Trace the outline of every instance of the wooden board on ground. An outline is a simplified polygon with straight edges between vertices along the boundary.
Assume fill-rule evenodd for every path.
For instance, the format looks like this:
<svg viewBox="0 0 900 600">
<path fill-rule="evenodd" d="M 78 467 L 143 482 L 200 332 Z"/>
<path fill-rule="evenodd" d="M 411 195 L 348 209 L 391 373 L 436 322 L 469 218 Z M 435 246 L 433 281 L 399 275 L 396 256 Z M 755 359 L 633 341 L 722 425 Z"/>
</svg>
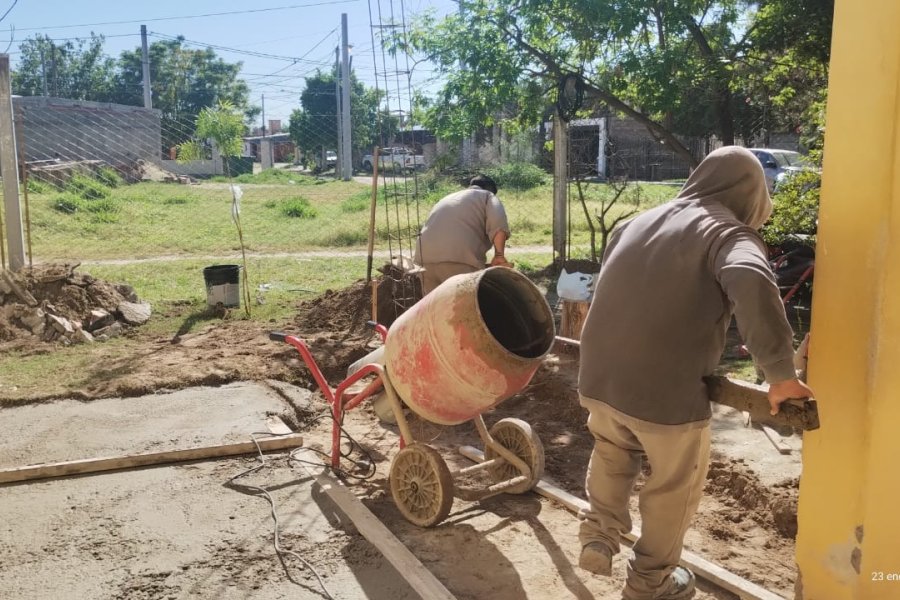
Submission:
<svg viewBox="0 0 900 600">
<path fill-rule="evenodd" d="M 792 453 L 792 448 L 784 442 L 783 437 L 771 428 L 765 425 L 760 425 L 760 428 L 779 453 L 786 455 Z"/>
<path fill-rule="evenodd" d="M 691 570 L 698 576 L 717 585 L 737 595 L 744 600 L 784 600 L 782 597 L 719 566 L 685 549 L 682 553 L 680 564 Z M 589 509 L 588 502 L 571 494 L 548 482 L 540 480 L 534 489 L 537 493 L 556 501 L 577 514 Z M 462 446 L 458 449 L 460 454 L 476 462 L 482 462 L 484 458 L 483 451 L 470 446 Z M 622 537 L 633 543 L 640 535 L 640 528 L 634 527 L 631 532 Z"/>
<path fill-rule="evenodd" d="M 169 451 L 88 459 L 33 465 L 0 470 L 0 483 L 9 483 L 66 476 L 103 472 L 138 467 L 255 453 L 259 450 L 266 451 L 282 450 L 302 446 L 303 438 L 299 433 L 274 437 L 259 438 L 255 441 L 250 441 Z"/>
<path fill-rule="evenodd" d="M 339 481 L 326 472 L 324 466 L 318 473 L 303 463 L 298 463 L 310 476 L 314 477 L 321 488 L 355 525 L 358 531 L 384 555 L 397 571 L 421 597 L 430 600 L 455 600 L 454 596 L 366 506 L 349 490 Z"/>
</svg>

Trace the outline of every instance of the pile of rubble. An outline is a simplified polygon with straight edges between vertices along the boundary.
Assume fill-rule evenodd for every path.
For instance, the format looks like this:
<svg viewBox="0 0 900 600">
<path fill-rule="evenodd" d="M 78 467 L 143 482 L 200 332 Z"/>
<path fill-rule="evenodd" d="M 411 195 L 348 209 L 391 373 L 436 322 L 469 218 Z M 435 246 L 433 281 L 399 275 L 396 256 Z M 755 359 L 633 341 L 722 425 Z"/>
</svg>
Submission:
<svg viewBox="0 0 900 600">
<path fill-rule="evenodd" d="M 18 272 L 0 271 L 0 343 L 38 341 L 68 344 L 101 341 L 120 335 L 129 326 L 141 325 L 150 319 L 151 309 L 149 303 L 141 302 L 132 288 L 124 284 L 115 285 L 75 271 L 79 264 L 47 264 Z"/>
</svg>

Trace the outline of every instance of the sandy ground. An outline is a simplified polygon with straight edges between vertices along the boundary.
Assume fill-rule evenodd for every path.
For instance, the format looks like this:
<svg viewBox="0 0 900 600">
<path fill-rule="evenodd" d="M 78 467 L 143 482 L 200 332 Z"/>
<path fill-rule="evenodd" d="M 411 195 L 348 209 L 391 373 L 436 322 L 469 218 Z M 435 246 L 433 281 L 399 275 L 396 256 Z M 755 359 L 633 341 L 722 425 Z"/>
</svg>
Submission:
<svg viewBox="0 0 900 600">
<path fill-rule="evenodd" d="M 254 457 L 214 460 L 0 487 L 0 519 L 2 530 L 0 584 L 4 598 L 258 598 L 263 599 L 323 597 L 316 579 L 297 557 L 287 556 L 282 564 L 272 547 L 273 523 L 266 500 L 244 488 L 231 487 L 228 480 L 260 463 Z M 69 401 L 5 410 L 0 451 L 4 466 L 165 450 L 248 440 L 252 432 L 265 432 L 266 415 L 297 415 L 279 394 L 261 385 L 235 384 L 217 388 L 200 388 L 142 398 L 140 402 L 112 398 L 88 404 Z M 282 545 L 312 563 L 335 598 L 417 598 L 395 571 L 376 549 L 361 537 L 303 471 L 289 466 L 283 453 L 269 459 L 267 468 L 235 482 L 268 487 L 278 509 Z"/>
<path fill-rule="evenodd" d="M 332 387 L 344 378 L 347 366 L 378 343 L 365 325 L 371 307 L 366 287 L 361 284 L 327 293 L 301 306 L 292 322 L 266 326 L 236 319 L 213 320 L 191 327 L 198 316 L 185 309 L 185 327 L 173 336 L 144 335 L 138 327 L 128 334 L 144 342 L 134 354 L 113 354 L 104 343 L 89 346 L 83 385 L 49 378 L 40 393 L 16 389 L 14 372 L 0 375 L 0 467 L 239 441 L 262 429 L 266 414 L 276 414 L 305 436 L 307 445 L 327 446 L 331 422 L 317 418 L 325 407 L 307 370 L 294 349 L 268 340 L 268 329 L 282 329 L 305 339 Z M 322 598 L 317 582 L 295 556 L 279 561 L 272 543 L 272 520 L 265 499 L 225 485 L 229 479 L 259 463 L 245 457 L 0 487 L 0 586 L 3 598 Z M 390 461 L 397 448 L 397 428 L 380 423 L 366 404 L 348 415 L 344 426 L 377 466 L 374 478 L 353 484 L 353 490 L 458 598 L 499 599 L 616 598 L 623 581 L 625 553 L 617 556 L 613 579 L 594 578 L 577 568 L 577 518 L 537 495 L 503 496 L 480 503 L 456 502 L 447 522 L 429 531 L 410 526 L 397 511 L 386 484 Z M 779 455 L 761 431 L 747 427 L 739 413 L 718 407 L 713 424 L 713 461 L 700 510 L 686 541 L 688 549 L 786 597 L 791 597 L 796 571 L 793 558 L 801 440 L 794 435 L 786 439 L 796 452 Z M 335 598 L 414 598 L 376 550 L 357 534 L 285 453 L 247 480 L 271 489 L 278 506 L 284 546 L 302 554 L 322 576 Z M 546 477 L 580 497 L 592 443 L 575 390 L 577 356 L 562 353 L 549 356 L 528 388 L 484 416 L 489 424 L 509 415 L 528 421 L 542 439 L 547 459 Z M 430 444 L 453 466 L 469 464 L 455 452 L 460 444 L 481 445 L 471 424 L 445 428 L 414 419 L 411 424 L 416 440 Z M 48 352 L 56 346 L 13 339 L 20 352 Z M 705 585 L 697 598 L 731 598 L 730 593 Z"/>
<path fill-rule="evenodd" d="M 8 598 L 324 598 L 311 572 L 292 556 L 280 562 L 272 545 L 273 523 L 265 499 L 227 485 L 228 480 L 259 463 L 250 456 L 0 487 L 0 520 L 2 527 L 0 589 L 14 590 Z M 347 416 L 346 431 L 363 445 L 378 467 L 374 477 L 351 488 L 459 599 L 498 599 L 615 598 L 624 579 L 625 553 L 618 555 L 613 579 L 593 577 L 577 568 L 577 518 L 566 510 L 534 494 L 498 497 L 480 503 L 456 502 L 449 518 L 438 528 L 423 530 L 406 522 L 395 507 L 386 484 L 389 460 L 397 448 L 396 430 L 379 422 L 365 406 Z M 330 423 L 313 418 L 325 406 L 305 389 L 272 382 L 268 384 L 235 384 L 127 399 L 114 398 L 90 402 L 64 401 L 4 409 L 0 427 L 2 467 L 239 441 L 264 430 L 265 417 L 275 414 L 305 430 L 306 445 L 326 446 Z M 297 465 L 282 454 L 271 457 L 266 468 L 238 482 L 270 488 L 278 508 L 283 545 L 311 563 L 335 598 L 403 599 L 416 597 L 376 549 L 363 539 Z M 687 546 L 738 571 L 787 595 L 791 579 L 780 581 L 782 568 L 771 563 L 775 536 L 749 518 L 733 523 L 724 518 L 713 534 L 698 527 L 690 532 Z M 451 467 L 469 464 L 454 451 L 460 443 L 480 444 L 470 424 L 447 428 L 413 420 L 413 435 L 439 449 Z M 739 415 L 717 419 L 717 440 L 731 448 L 739 438 L 765 462 L 768 442 L 752 429 L 738 428 Z M 577 451 L 558 451 L 584 435 L 576 431 L 548 436 L 547 452 L 579 460 Z M 530 400 L 526 397 L 486 416 L 489 423 L 507 414 L 527 413 Z M 701 512 L 710 515 L 729 511 L 720 495 L 707 497 Z M 732 598 L 728 592 L 704 584 L 697 598 Z M 786 475 L 797 470 L 789 458 L 776 469 Z M 544 435 L 555 425 L 534 423 Z"/>
</svg>

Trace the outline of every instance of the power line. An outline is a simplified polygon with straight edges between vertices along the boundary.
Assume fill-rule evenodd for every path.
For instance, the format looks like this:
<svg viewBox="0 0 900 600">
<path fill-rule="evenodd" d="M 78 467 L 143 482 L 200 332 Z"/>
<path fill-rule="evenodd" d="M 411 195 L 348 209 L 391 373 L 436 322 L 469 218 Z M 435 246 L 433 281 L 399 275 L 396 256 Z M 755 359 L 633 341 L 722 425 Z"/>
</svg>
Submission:
<svg viewBox="0 0 900 600">
<path fill-rule="evenodd" d="M 190 40 L 180 36 L 175 36 L 164 34 L 157 32 L 150 32 L 149 35 L 158 38 L 182 42 L 186 44 L 230 52 L 260 58 L 266 58 L 276 60 L 282 60 L 294 62 L 305 62 L 315 64 L 319 64 L 314 61 L 297 57 L 264 53 L 246 50 L 213 44 Z"/>
<path fill-rule="evenodd" d="M 305 8 L 317 6 L 342 4 L 356 2 L 360 0 L 322 0 L 324 1 L 310 3 L 276 7 L 235 11 L 178 16 L 151 18 L 132 20 L 103 22 L 72 25 L 47 26 L 28 28 L 22 28 L 18 31 L 28 31 L 85 27 L 91 27 L 105 25 L 136 24 L 140 24 L 150 22 L 176 20 L 183 20 L 199 18 L 267 12 Z"/>
<path fill-rule="evenodd" d="M 329 32 L 302 56 L 298 60 L 304 59 L 338 30 L 335 28 Z M 296 65 L 297 60 L 269 74 L 263 75 L 258 75 L 257 79 L 261 78 L 272 77 Z M 282 80 L 286 79 L 288 77 L 283 75 Z M 293 78 L 294 76 L 289 77 Z"/>
<path fill-rule="evenodd" d="M 0 22 L 2 22 L 10 12 L 16 5 L 18 1 L 19 0 L 13 0 L 13 1 L 9 8 L 4 12 L 2 16 L 0 16 Z"/>
<path fill-rule="evenodd" d="M 93 38 L 86 36 L 68 37 L 56 38 L 52 38 L 45 36 L 46 37 L 18 39 L 10 40 L 14 43 L 22 43 L 36 39 L 43 41 L 59 42 L 66 41 L 86 41 Z M 96 34 L 96 37 L 106 39 L 110 38 L 133 37 L 139 37 L 140 33 L 130 33 L 128 34 L 115 34 L 111 35 L 101 34 Z"/>
</svg>

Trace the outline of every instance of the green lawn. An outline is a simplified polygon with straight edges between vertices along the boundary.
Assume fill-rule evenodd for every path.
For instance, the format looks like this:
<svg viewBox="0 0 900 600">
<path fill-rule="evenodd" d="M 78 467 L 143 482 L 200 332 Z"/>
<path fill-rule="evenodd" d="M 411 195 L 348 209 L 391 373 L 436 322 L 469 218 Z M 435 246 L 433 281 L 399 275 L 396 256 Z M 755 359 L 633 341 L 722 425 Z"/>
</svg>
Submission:
<svg viewBox="0 0 900 600">
<path fill-rule="evenodd" d="M 207 182 L 197 185 L 147 182 L 113 188 L 106 198 L 80 201 L 73 206 L 71 194 L 57 192 L 45 186 L 41 193 L 30 192 L 29 199 L 33 253 L 36 261 L 147 258 L 157 256 L 211 256 L 232 254 L 240 249 L 231 214 L 231 194 L 226 182 Z M 371 187 L 362 183 L 319 180 L 293 173 L 264 173 L 253 176 L 254 183 L 240 183 L 243 194 L 240 214 L 247 251 L 262 254 L 331 249 L 363 249 L 367 244 Z M 400 180 L 382 192 L 377 214 L 378 247 L 386 249 L 388 234 L 413 230 L 424 221 L 432 204 L 445 194 L 457 188 L 448 183 L 424 177 L 420 180 Z M 501 190 L 500 196 L 509 215 L 513 246 L 550 245 L 552 230 L 552 186 L 545 185 L 525 191 Z M 633 185 L 612 211 L 652 207 L 674 196 L 677 190 L 670 185 Z M 588 226 L 574 190 L 570 204 L 573 245 L 588 244 Z M 602 198 L 610 193 L 607 185 L 593 184 L 587 190 L 589 213 L 598 212 Z M 60 212 L 58 205 L 76 212 Z"/>
</svg>

